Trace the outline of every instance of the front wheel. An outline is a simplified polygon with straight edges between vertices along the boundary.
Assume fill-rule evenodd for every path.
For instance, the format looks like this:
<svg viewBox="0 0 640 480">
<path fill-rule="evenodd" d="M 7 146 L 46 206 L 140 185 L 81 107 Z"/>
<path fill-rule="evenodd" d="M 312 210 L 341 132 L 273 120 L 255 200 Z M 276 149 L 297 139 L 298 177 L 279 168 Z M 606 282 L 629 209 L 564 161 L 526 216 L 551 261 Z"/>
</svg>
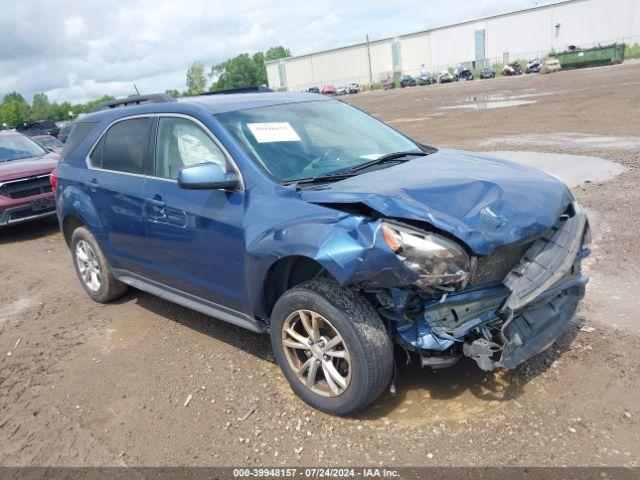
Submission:
<svg viewBox="0 0 640 480">
<path fill-rule="evenodd" d="M 370 304 L 356 292 L 340 286 L 328 279 L 319 279 L 304 283 L 285 292 L 276 303 L 271 318 L 271 340 L 276 360 L 294 392 L 307 403 L 315 408 L 334 415 L 348 415 L 361 410 L 378 398 L 390 382 L 393 368 L 393 347 L 380 317 Z"/>
</svg>

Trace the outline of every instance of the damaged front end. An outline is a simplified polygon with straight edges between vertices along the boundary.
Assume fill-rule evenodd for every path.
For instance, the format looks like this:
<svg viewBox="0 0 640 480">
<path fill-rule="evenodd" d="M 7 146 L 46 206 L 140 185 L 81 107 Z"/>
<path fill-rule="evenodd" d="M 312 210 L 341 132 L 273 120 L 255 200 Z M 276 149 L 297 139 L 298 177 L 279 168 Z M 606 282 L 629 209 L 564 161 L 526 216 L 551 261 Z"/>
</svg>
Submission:
<svg viewBox="0 0 640 480">
<path fill-rule="evenodd" d="M 577 204 L 573 203 L 552 227 L 533 237 L 496 249 L 490 256 L 470 257 L 453 247 L 455 241 L 426 233 L 422 237 L 428 244 L 427 253 L 416 251 L 416 239 L 393 234 L 393 224 L 391 231 L 382 229 L 383 238 L 409 268 L 421 273 L 421 278 L 410 287 L 368 290 L 376 297 L 381 315 L 387 320 L 390 332 L 401 346 L 419 354 L 423 366 L 441 368 L 452 365 L 463 356 L 474 359 L 481 369 L 489 371 L 498 368 L 512 368 L 549 347 L 560 335 L 574 315 L 588 280 L 580 271 L 581 260 L 589 254 L 588 244 L 590 235 L 587 217 Z"/>
</svg>

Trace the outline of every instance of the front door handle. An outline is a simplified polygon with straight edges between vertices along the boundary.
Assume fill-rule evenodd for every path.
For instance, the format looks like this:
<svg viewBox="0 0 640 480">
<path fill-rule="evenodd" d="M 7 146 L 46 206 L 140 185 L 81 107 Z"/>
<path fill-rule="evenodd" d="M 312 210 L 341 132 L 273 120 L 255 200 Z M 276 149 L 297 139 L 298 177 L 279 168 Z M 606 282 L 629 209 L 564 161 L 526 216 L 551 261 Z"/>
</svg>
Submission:
<svg viewBox="0 0 640 480">
<path fill-rule="evenodd" d="M 90 181 L 86 183 L 86 184 L 88 188 L 91 192 L 96 192 L 99 186 L 97 181 L 95 178 Z"/>
<path fill-rule="evenodd" d="M 159 198 L 146 198 L 145 200 L 150 204 L 160 209 L 164 208 L 166 206 L 166 202 Z"/>
</svg>

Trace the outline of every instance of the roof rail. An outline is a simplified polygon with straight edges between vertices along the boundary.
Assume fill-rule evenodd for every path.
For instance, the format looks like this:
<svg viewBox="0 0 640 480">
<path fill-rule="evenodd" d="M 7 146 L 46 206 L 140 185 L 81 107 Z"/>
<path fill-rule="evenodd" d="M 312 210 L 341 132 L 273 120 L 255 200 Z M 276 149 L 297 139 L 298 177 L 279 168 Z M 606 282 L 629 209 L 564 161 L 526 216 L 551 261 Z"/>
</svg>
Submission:
<svg viewBox="0 0 640 480">
<path fill-rule="evenodd" d="M 139 95 L 104 102 L 97 105 L 91 110 L 93 112 L 121 107 L 125 107 L 150 103 L 167 103 L 176 101 L 174 98 L 166 94 L 158 93 L 159 94 Z"/>
<path fill-rule="evenodd" d="M 204 92 L 197 95 L 208 95 L 227 94 L 250 93 L 262 93 L 273 92 L 273 90 L 268 87 L 262 86 L 250 86 L 246 87 L 240 87 L 221 90 L 208 92 Z"/>
</svg>

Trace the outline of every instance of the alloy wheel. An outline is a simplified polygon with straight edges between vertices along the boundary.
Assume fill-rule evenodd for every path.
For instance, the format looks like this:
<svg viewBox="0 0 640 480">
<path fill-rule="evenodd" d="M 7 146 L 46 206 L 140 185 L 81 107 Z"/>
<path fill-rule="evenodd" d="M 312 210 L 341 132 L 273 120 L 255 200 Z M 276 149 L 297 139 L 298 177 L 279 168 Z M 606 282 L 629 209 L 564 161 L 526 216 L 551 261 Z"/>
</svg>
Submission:
<svg viewBox="0 0 640 480">
<path fill-rule="evenodd" d="M 101 286 L 101 273 L 100 266 L 94 251 L 90 245 L 85 240 L 81 240 L 76 243 L 75 255 L 79 273 L 83 282 L 90 291 L 97 292 Z"/>
<path fill-rule="evenodd" d="M 334 326 L 326 319 L 318 313 L 308 310 L 297 310 L 289 315 L 284 322 L 282 330 L 282 342 L 287 361 L 299 380 L 309 389 L 317 394 L 328 397 L 336 397 L 346 392 L 351 380 L 351 362 L 348 348 L 342 337 Z"/>
</svg>

